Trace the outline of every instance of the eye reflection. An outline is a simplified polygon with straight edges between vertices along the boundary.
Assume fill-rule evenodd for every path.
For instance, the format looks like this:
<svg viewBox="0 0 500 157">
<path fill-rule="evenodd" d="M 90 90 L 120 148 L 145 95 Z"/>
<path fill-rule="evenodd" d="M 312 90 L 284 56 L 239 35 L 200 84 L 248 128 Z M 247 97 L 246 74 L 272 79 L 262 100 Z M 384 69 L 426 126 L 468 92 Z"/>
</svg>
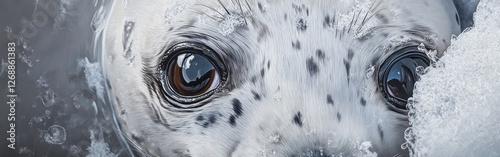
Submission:
<svg viewBox="0 0 500 157">
<path fill-rule="evenodd" d="M 188 52 L 186 53 L 179 54 L 175 60 L 170 67 L 169 82 L 172 88 L 180 94 L 186 96 L 194 96 L 202 94 L 208 91 L 213 89 L 218 86 L 220 80 L 218 71 L 212 63 L 204 56 L 194 53 L 190 53 Z"/>
</svg>

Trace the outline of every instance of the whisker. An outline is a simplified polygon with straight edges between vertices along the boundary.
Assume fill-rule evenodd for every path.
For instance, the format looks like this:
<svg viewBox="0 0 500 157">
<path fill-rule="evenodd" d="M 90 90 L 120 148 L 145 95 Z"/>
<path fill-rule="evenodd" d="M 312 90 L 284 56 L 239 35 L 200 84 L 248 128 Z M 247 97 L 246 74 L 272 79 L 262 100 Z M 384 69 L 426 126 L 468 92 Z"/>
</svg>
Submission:
<svg viewBox="0 0 500 157">
<path fill-rule="evenodd" d="M 214 11 L 220 15 L 221 15 L 221 20 L 224 16 L 224 14 L 223 14 L 217 10 L 212 7 L 202 4 L 196 4 L 194 5 L 199 5 L 207 8 Z"/>
<path fill-rule="evenodd" d="M 220 1 L 222 0 L 218 0 L 219 4 L 224 8 L 227 14 L 231 15 L 227 8 L 226 9 L 226 5 L 225 7 L 224 4 Z"/>
<path fill-rule="evenodd" d="M 247 0 L 245 0 L 245 2 L 249 10 L 252 11 L 252 9 L 249 4 Z"/>
</svg>

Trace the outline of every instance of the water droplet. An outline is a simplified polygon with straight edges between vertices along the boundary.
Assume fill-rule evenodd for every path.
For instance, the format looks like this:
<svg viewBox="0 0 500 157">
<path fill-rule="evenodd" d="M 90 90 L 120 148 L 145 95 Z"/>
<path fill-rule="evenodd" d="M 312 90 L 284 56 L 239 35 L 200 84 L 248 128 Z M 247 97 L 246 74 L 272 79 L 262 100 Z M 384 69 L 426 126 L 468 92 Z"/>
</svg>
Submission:
<svg viewBox="0 0 500 157">
<path fill-rule="evenodd" d="M 62 126 L 56 125 L 54 125 L 50 127 L 49 128 L 44 134 L 44 138 L 45 142 L 49 143 L 50 144 L 61 144 L 65 142 L 66 138 L 66 131 Z"/>
</svg>

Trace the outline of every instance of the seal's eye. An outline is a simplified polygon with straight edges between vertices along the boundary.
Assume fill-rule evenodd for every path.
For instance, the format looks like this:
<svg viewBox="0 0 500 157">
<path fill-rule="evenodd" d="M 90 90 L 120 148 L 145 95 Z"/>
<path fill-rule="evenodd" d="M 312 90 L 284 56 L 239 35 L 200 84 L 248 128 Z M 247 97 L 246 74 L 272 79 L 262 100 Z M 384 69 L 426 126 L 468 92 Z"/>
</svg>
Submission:
<svg viewBox="0 0 500 157">
<path fill-rule="evenodd" d="M 214 89 L 218 86 L 220 82 L 220 78 L 219 73 L 213 64 L 205 57 L 195 53 L 185 52 L 178 55 L 174 61 L 170 63 L 169 69 L 168 80 L 170 86 L 177 92 L 182 95 L 187 96 L 194 96 L 202 94 L 206 92 Z"/>
<path fill-rule="evenodd" d="M 180 103 L 193 103 L 202 100 L 206 98 L 225 81 L 225 68 L 217 54 L 207 47 L 201 44 L 193 43 L 184 43 L 176 45 L 167 51 L 166 55 L 160 66 L 160 71 L 163 87 L 168 97 L 169 97 Z"/>
<path fill-rule="evenodd" d="M 424 53 L 419 51 L 416 47 L 408 47 L 398 51 L 394 53 L 386 59 L 380 68 L 378 78 L 379 86 L 387 100 L 396 108 L 406 110 L 407 99 L 412 96 L 415 82 L 419 79 L 419 77 L 416 72 L 417 66 L 428 67 L 430 63 L 430 61 Z"/>
</svg>

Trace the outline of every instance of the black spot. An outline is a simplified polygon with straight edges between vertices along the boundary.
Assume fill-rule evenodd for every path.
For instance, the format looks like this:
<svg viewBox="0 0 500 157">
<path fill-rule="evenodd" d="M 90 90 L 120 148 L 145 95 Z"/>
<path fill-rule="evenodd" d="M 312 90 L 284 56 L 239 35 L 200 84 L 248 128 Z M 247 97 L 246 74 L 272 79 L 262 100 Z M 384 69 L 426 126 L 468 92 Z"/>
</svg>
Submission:
<svg viewBox="0 0 500 157">
<path fill-rule="evenodd" d="M 308 26 L 307 27 L 307 22 L 303 19 L 302 18 L 298 20 L 297 23 L 297 28 L 298 30 L 304 32 L 302 31 L 306 31 L 306 30 Z"/>
<path fill-rule="evenodd" d="M 213 124 L 214 123 L 215 123 L 217 119 L 216 119 L 215 115 L 211 114 L 213 115 L 210 115 L 209 120 L 209 122 Z"/>
<path fill-rule="evenodd" d="M 257 79 L 256 76 L 252 76 L 250 80 L 254 85 Z"/>
<path fill-rule="evenodd" d="M 388 37 L 389 34 L 387 33 L 382 33 L 381 35 L 384 37 Z"/>
<path fill-rule="evenodd" d="M 268 60 L 267 65 L 267 69 L 270 69 L 270 60 Z"/>
<path fill-rule="evenodd" d="M 233 99 L 232 101 L 233 109 L 234 113 L 235 111 L 236 116 L 241 116 L 243 112 L 243 110 L 241 106 L 241 102 L 237 99 Z"/>
<path fill-rule="evenodd" d="M 361 97 L 360 102 L 362 106 L 366 106 L 366 101 L 363 97 L 362 99 Z"/>
<path fill-rule="evenodd" d="M 168 31 L 172 31 L 174 28 L 175 27 L 170 27 Z"/>
<path fill-rule="evenodd" d="M 298 41 L 293 42 L 292 40 L 292 47 L 297 50 L 300 50 L 301 49 L 301 45 L 300 41 L 296 40 Z"/>
<path fill-rule="evenodd" d="M 312 57 L 306 60 L 306 66 L 308 71 L 311 77 L 312 76 L 317 74 L 319 70 L 318 66 L 314 61 Z"/>
<path fill-rule="evenodd" d="M 326 28 L 330 26 L 331 25 L 330 21 L 331 23 L 330 18 L 330 17 L 331 16 L 327 15 L 324 17 L 323 26 L 325 28 Z"/>
<path fill-rule="evenodd" d="M 334 102 L 332 97 L 329 93 L 327 96 L 327 104 L 335 105 L 334 104 Z"/>
<path fill-rule="evenodd" d="M 265 71 L 263 67 L 260 72 L 262 78 L 263 77 L 265 76 Z"/>
<path fill-rule="evenodd" d="M 338 122 L 341 122 L 342 116 L 339 111 L 338 113 L 337 111 L 337 118 Z"/>
<path fill-rule="evenodd" d="M 229 118 L 229 122 L 232 126 L 236 126 L 236 117 L 233 115 L 232 114 Z"/>
<path fill-rule="evenodd" d="M 347 76 L 349 80 L 350 72 L 350 62 L 344 59 L 344 61 L 343 59 L 344 63 L 347 75 Z"/>
<path fill-rule="evenodd" d="M 261 100 L 261 96 L 257 93 L 255 91 L 251 91 L 254 96 L 254 99 L 257 100 Z"/>
<path fill-rule="evenodd" d="M 257 4 L 259 9 L 261 13 L 264 13 L 265 12 L 263 6 L 259 1 Z"/>
<path fill-rule="evenodd" d="M 378 126 L 378 131 L 381 139 L 382 141 L 384 137 L 384 133 L 381 126 L 379 124 Z"/>
<path fill-rule="evenodd" d="M 288 16 L 287 15 L 285 12 L 284 17 L 285 22 L 286 21 Z"/>
<path fill-rule="evenodd" d="M 348 60 L 352 60 L 352 59 L 354 55 L 354 51 L 352 49 L 348 49 Z"/>
<path fill-rule="evenodd" d="M 213 124 L 216 123 L 217 119 L 215 114 L 211 114 L 208 119 L 208 121 L 206 121 L 201 125 L 205 128 L 207 128 Z M 198 121 L 198 118 L 201 116 L 198 116 L 197 119 Z M 203 116 L 202 118 L 204 119 Z"/>
<path fill-rule="evenodd" d="M 458 13 L 456 13 L 455 16 L 457 24 L 460 25 L 460 23 Z"/>
<path fill-rule="evenodd" d="M 220 116 L 220 112 L 219 114 L 215 113 L 214 114 L 206 115 L 208 116 L 199 115 L 196 117 L 196 122 L 194 123 L 205 128 L 207 128 L 211 126 L 211 125 L 216 123 L 217 121 L 217 116 Z M 208 117 L 208 120 L 207 118 Z"/>
<path fill-rule="evenodd" d="M 200 116 L 197 116 L 196 121 L 203 121 L 205 119 L 202 115 L 198 115 Z"/>
<path fill-rule="evenodd" d="M 317 48 L 316 53 L 317 57 L 320 59 L 324 59 L 325 57 L 325 53 L 322 51 L 324 50 L 318 49 Z"/>
<path fill-rule="evenodd" d="M 299 125 L 297 126 L 302 127 L 301 113 L 299 112 L 298 112 L 294 115 L 293 119 L 293 123 Z"/>
</svg>

